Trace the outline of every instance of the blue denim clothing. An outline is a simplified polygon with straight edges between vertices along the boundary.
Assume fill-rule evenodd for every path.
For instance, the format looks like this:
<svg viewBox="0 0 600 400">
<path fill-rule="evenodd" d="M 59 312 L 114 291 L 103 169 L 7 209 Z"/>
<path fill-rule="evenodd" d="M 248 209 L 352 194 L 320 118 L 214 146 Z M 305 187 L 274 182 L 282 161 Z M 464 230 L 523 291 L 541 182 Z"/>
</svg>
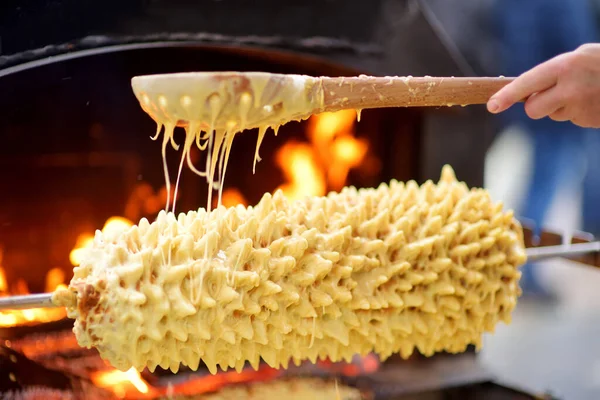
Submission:
<svg viewBox="0 0 600 400">
<path fill-rule="evenodd" d="M 583 212 L 584 229 L 596 234 L 600 234 L 600 145 L 600 131 L 580 128 L 569 122 L 558 123 L 548 118 L 533 120 L 527 116 L 522 105 L 515 105 L 502 115 L 505 125 L 518 124 L 527 131 L 533 144 L 533 174 L 521 215 L 530 219 L 541 225 L 558 190 L 576 190 L 583 180 Z M 507 76 L 516 76 L 559 54 L 574 50 L 582 44 L 598 41 L 599 32 L 590 0 L 495 0 L 492 12 L 501 55 L 502 73 Z M 529 287 L 536 289 L 537 283 L 533 278 L 530 265 L 523 269 L 525 290 Z M 582 176 L 586 166 L 589 172 Z"/>
<path fill-rule="evenodd" d="M 531 68 L 559 54 L 576 49 L 580 44 L 598 41 L 598 29 L 590 0 L 497 0 L 493 7 L 496 33 L 499 40 L 504 74 L 508 76 L 517 76 Z M 580 128 L 568 122 L 558 123 L 548 118 L 533 120 L 526 115 L 521 105 L 516 105 L 503 114 L 505 124 L 518 124 L 528 132 L 534 145 L 533 177 L 525 205 L 520 214 L 541 224 L 558 188 L 564 188 L 582 172 L 581 162 L 588 158 L 588 166 L 598 162 L 596 154 L 600 154 L 600 148 L 592 149 L 586 148 L 586 142 L 596 143 L 594 136 L 600 133 L 594 130 Z M 600 198 L 591 199 L 600 192 L 598 179 L 587 173 L 584 182 L 584 212 L 589 213 L 591 225 L 594 219 L 599 219 L 598 212 L 593 206 Z M 584 215 L 584 222 L 589 219 Z"/>
<path fill-rule="evenodd" d="M 592 233 L 597 236 L 600 236 L 600 143 L 600 130 L 587 130 L 587 134 L 585 138 L 584 147 L 587 154 L 586 160 L 587 164 L 587 172 L 584 178 L 583 185 L 584 189 L 582 206 L 583 224 L 583 230 Z"/>
<path fill-rule="evenodd" d="M 500 58 L 505 76 L 517 76 L 543 62 L 562 53 L 574 50 L 582 44 L 598 41 L 598 29 L 591 4 L 589 0 L 496 0 L 492 11 L 495 21 L 494 26 L 500 46 Z M 566 124 L 557 123 L 547 118 L 540 120 L 531 120 L 525 113 L 522 107 L 516 106 L 507 111 L 505 115 L 507 122 L 519 122 L 530 132 L 561 132 L 567 134 L 581 129 Z"/>
</svg>

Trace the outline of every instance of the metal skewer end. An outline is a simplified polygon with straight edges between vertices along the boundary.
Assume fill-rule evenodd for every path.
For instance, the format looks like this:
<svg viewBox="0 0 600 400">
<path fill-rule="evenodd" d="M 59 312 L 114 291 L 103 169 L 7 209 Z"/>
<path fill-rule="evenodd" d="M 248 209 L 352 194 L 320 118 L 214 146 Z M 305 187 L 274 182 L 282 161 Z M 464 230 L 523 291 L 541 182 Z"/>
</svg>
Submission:
<svg viewBox="0 0 600 400">
<path fill-rule="evenodd" d="M 581 243 L 559 245 L 527 248 L 526 251 L 528 261 L 535 261 L 559 257 L 569 257 L 586 254 L 587 253 L 595 253 L 600 252 L 600 241 L 595 242 Z"/>
<path fill-rule="evenodd" d="M 5 310 L 17 310 L 39 308 L 72 307 L 77 304 L 77 296 L 75 292 L 67 289 L 59 289 L 52 293 L 47 293 L 23 295 L 4 297 L 0 297 L 0 311 Z"/>
<path fill-rule="evenodd" d="M 0 298 L 0 310 L 14 310 L 38 308 L 59 307 L 52 302 L 53 293 L 44 293 L 40 294 L 35 294 L 4 297 Z"/>
</svg>

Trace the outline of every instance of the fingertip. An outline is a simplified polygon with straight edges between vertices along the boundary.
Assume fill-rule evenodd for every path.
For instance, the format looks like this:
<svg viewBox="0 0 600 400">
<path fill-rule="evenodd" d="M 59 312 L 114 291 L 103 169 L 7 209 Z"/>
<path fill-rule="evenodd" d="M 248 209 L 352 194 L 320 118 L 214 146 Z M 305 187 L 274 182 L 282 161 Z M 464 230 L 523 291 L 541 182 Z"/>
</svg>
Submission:
<svg viewBox="0 0 600 400">
<path fill-rule="evenodd" d="M 500 110 L 500 106 L 497 100 L 496 100 L 492 98 L 492 99 L 489 100 L 487 104 L 487 108 L 489 112 L 495 114 L 499 112 Z"/>
</svg>

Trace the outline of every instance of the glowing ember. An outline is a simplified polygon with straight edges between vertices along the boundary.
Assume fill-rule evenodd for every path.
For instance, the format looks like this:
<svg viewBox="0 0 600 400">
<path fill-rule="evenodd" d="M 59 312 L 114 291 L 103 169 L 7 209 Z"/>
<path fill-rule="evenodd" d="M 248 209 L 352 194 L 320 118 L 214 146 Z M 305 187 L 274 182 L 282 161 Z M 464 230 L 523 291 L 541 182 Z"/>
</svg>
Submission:
<svg viewBox="0 0 600 400">
<path fill-rule="evenodd" d="M 57 352 L 72 353 L 81 350 L 75 336 L 71 330 L 55 332 L 48 334 L 41 333 L 38 335 L 34 335 L 31 340 L 16 340 L 14 343 L 6 339 L 3 344 L 7 347 L 11 348 L 23 354 L 28 358 L 33 360 L 53 358 L 51 356 Z M 100 364 L 105 365 L 104 360 Z"/>
<path fill-rule="evenodd" d="M 99 387 L 108 389 L 115 393 L 116 396 L 120 398 L 153 398 L 155 395 L 147 383 L 143 379 L 138 371 L 132 368 L 125 372 L 117 370 L 103 371 L 93 374 L 91 378 L 94 384 Z"/>
<path fill-rule="evenodd" d="M 221 372 L 215 375 L 207 375 L 192 379 L 184 383 L 172 386 L 172 392 L 182 395 L 190 395 L 199 394 L 217 391 L 227 385 L 248 382 L 266 381 L 274 379 L 282 375 L 284 371 L 262 366 L 258 371 L 248 368 L 239 373 L 233 371 Z"/>
<path fill-rule="evenodd" d="M 181 383 L 177 383 L 170 385 L 165 389 L 153 387 L 141 377 L 140 373 L 133 368 L 125 372 L 114 369 L 96 372 L 91 375 L 91 379 L 96 386 L 111 390 L 118 398 L 136 398 L 134 399 L 153 398 L 167 393 L 181 395 L 195 395 L 217 391 L 222 388 L 228 385 L 250 382 L 265 381 L 271 380 L 283 374 L 283 372 L 269 367 L 264 367 L 256 371 L 252 369 L 246 369 L 239 373 L 234 371 L 222 372 L 215 375 L 204 375 L 193 377 Z"/>
<path fill-rule="evenodd" d="M 328 360 L 322 361 L 318 361 L 318 365 L 320 369 L 331 373 L 349 377 L 374 373 L 379 369 L 380 363 L 378 357 L 374 354 L 370 354 L 365 356 L 355 356 L 350 363 L 341 362 L 335 363 Z"/>
</svg>

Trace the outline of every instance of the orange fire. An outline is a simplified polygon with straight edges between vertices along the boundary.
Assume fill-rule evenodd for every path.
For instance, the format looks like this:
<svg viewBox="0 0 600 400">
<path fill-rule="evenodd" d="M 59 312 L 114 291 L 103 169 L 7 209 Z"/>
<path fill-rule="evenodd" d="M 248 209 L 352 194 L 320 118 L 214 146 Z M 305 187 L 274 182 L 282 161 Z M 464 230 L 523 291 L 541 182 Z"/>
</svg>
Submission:
<svg viewBox="0 0 600 400">
<path fill-rule="evenodd" d="M 248 203 L 244 196 L 238 189 L 234 188 L 227 188 L 223 190 L 222 197 L 222 205 L 226 207 L 232 207 L 236 206 L 240 204 L 246 206 Z M 216 206 L 217 202 L 215 198 L 213 206 Z"/>
<path fill-rule="evenodd" d="M 289 141 L 279 148 L 276 154 L 276 162 L 283 171 L 287 182 L 278 187 L 290 200 L 294 200 L 302 198 L 306 196 L 319 196 L 325 194 L 326 190 L 326 180 L 322 171 L 319 167 L 319 163 L 313 148 L 309 145 L 305 143 L 300 143 L 293 141 Z"/>
<path fill-rule="evenodd" d="M 10 310 L 0 312 L 0 327 L 9 327 L 34 323 L 40 323 L 56 321 L 66 317 L 66 310 L 63 308 L 34 308 L 36 309 L 18 310 Z M 2 258 L 3 252 L 0 246 L 0 296 L 17 295 L 24 295 L 30 293 L 27 284 L 24 280 L 20 279 L 16 281 L 13 287 L 9 287 L 2 264 Z M 67 278 L 63 269 L 57 267 L 48 271 L 45 278 L 45 292 L 51 292 L 60 288 L 66 288 L 66 284 Z M 80 235 L 77 239 L 75 247 L 69 254 L 69 259 L 73 266 L 79 265 L 82 255 L 82 251 L 87 247 L 91 245 L 93 241 L 93 235 L 86 233 Z M 112 237 L 133 225 L 128 219 L 120 217 L 111 217 L 106 222 L 102 230 L 105 235 Z"/>
<path fill-rule="evenodd" d="M 96 386 L 110 390 L 119 398 L 134 398 L 138 399 L 153 398 L 157 395 L 136 369 L 132 367 L 126 373 L 116 369 L 105 371 L 95 372 L 91 377 L 92 381 Z"/>
<path fill-rule="evenodd" d="M 318 365 L 324 370 L 326 370 L 332 373 L 337 373 L 347 377 L 358 376 L 364 374 L 369 374 L 373 373 L 379 369 L 380 363 L 378 357 L 374 354 L 369 354 L 365 356 L 358 356 L 354 357 L 353 361 L 349 363 L 341 362 L 343 363 L 334 363 L 329 360 L 322 360 L 318 361 Z"/>
<path fill-rule="evenodd" d="M 66 317 L 66 311 L 62 308 L 34 308 L 36 309 L 18 310 L 10 310 L 0 312 L 0 327 L 10 327 L 20 325 L 24 325 L 36 322 L 49 322 L 58 320 Z M 3 250 L 0 246 L 0 296 L 17 295 L 21 295 L 28 294 L 29 292 L 26 282 L 20 278 L 16 283 L 14 287 L 9 287 L 4 270 L 2 266 L 3 258 Z M 47 273 L 45 286 L 47 291 L 52 291 L 60 287 L 64 287 L 64 274 L 60 268 L 53 268 Z"/>
<path fill-rule="evenodd" d="M 139 221 L 142 217 L 156 214 L 165 207 L 167 198 L 167 191 L 166 186 L 161 187 L 158 191 L 155 191 L 152 186 L 145 182 L 139 182 L 132 190 L 125 205 L 124 213 L 124 217 L 132 221 Z M 173 184 L 170 190 L 170 195 L 173 199 L 175 189 Z"/>
<path fill-rule="evenodd" d="M 5 274 L 4 270 L 2 268 L 3 250 L 1 246 L 0 248 L 0 293 L 3 293 L 8 291 L 8 285 Z"/>
<path fill-rule="evenodd" d="M 103 233 L 109 240 L 134 225 L 133 222 L 126 218 L 122 217 L 113 216 L 106 221 L 102 230 Z M 73 266 L 78 266 L 80 263 L 86 248 L 91 247 L 94 237 L 91 233 L 83 233 L 77 238 L 75 247 L 71 251 L 69 255 L 69 259 Z"/>
<path fill-rule="evenodd" d="M 283 145 L 276 153 L 276 162 L 283 171 L 287 183 L 278 186 L 290 200 L 294 200 L 308 196 L 324 196 L 328 190 L 340 190 L 345 185 L 349 171 L 359 166 L 366 156 L 368 148 L 367 141 L 354 137 L 354 126 L 357 115 L 354 110 L 343 110 L 333 113 L 324 113 L 312 116 L 309 120 L 308 129 L 308 136 L 310 144 L 290 141 Z"/>
<path fill-rule="evenodd" d="M 205 375 L 174 386 L 171 391 L 180 395 L 194 395 L 216 391 L 219 389 L 231 384 L 238 384 L 246 382 L 268 381 L 282 375 L 282 371 L 268 367 L 261 367 L 256 371 L 250 368 L 245 369 L 239 373 L 234 371 L 221 372 L 215 375 Z"/>
<path fill-rule="evenodd" d="M 285 182 L 277 187 L 291 200 L 296 200 L 308 196 L 321 196 L 326 194 L 328 190 L 340 190 L 345 185 L 349 171 L 359 166 L 365 159 L 369 145 L 366 140 L 356 138 L 354 127 L 357 115 L 355 110 L 342 110 L 334 113 L 329 112 L 313 115 L 308 121 L 307 134 L 309 143 L 289 140 L 275 152 L 275 162 L 283 172 Z M 248 202 L 241 192 L 235 188 L 227 188 L 223 191 L 222 204 L 228 208 L 240 204 L 247 206 Z M 216 206 L 216 199 L 212 205 Z"/>
</svg>

